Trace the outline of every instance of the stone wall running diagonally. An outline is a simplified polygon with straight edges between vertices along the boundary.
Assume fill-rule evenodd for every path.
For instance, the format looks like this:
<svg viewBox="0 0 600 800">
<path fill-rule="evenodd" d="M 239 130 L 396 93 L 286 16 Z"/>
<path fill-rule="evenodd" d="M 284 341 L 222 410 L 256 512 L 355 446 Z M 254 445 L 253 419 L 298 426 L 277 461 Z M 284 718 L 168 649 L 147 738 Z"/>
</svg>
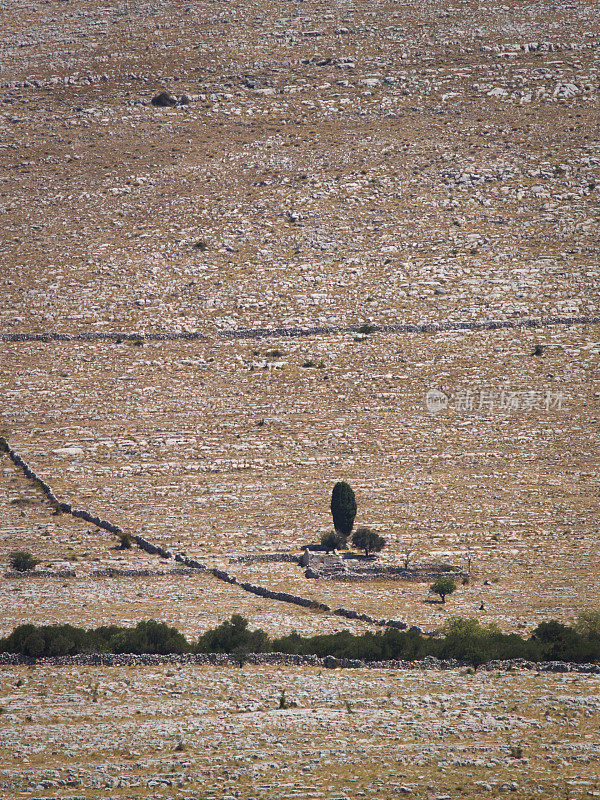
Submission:
<svg viewBox="0 0 600 800">
<path fill-rule="evenodd" d="M 361 621 L 380 627 L 391 627 L 404 630 L 409 626 L 403 621 L 377 619 L 366 614 L 343 608 L 333 609 L 328 605 L 285 592 L 280 592 L 246 582 L 239 582 L 236 577 L 226 571 L 209 567 L 183 553 L 174 553 L 170 550 L 155 544 L 140 535 L 134 535 L 130 538 L 141 549 L 150 554 L 155 554 L 165 559 L 173 559 L 191 570 L 207 573 L 224 582 L 237 586 L 247 592 L 264 598 L 292 604 L 315 611 L 331 613 L 338 616 Z M 121 527 L 84 510 L 74 508 L 71 504 L 60 501 L 46 482 L 34 472 L 24 459 L 11 447 L 5 438 L 0 437 L 0 453 L 5 452 L 16 466 L 22 469 L 23 473 L 39 487 L 54 506 L 62 512 L 84 520 L 115 535 L 121 535 L 125 532 Z M 413 625 L 414 629 L 422 633 L 421 629 Z"/>
<path fill-rule="evenodd" d="M 360 332 L 360 324 L 353 324 L 348 326 L 340 325 L 304 327 L 297 326 L 270 328 L 255 328 L 226 330 L 215 333 L 213 337 L 198 331 L 187 331 L 183 332 L 171 331 L 135 332 L 87 331 L 71 334 L 50 331 L 43 333 L 18 333 L 0 332 L 0 341 L 13 342 L 43 342 L 122 341 L 166 341 L 185 340 L 189 341 L 202 340 L 208 341 L 212 338 L 239 339 L 290 338 Z M 556 316 L 544 318 L 527 318 L 488 320 L 476 320 L 418 323 L 397 323 L 381 325 L 373 324 L 370 329 L 374 333 L 432 333 L 459 330 L 481 331 L 490 330 L 532 328 L 594 324 L 600 324 L 600 316 Z"/>
</svg>

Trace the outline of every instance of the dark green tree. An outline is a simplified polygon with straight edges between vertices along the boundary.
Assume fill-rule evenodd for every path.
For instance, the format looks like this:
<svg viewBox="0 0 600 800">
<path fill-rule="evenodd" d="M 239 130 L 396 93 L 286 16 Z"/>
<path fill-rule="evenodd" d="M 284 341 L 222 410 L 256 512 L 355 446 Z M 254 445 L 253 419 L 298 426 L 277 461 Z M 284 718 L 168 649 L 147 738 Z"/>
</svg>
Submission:
<svg viewBox="0 0 600 800">
<path fill-rule="evenodd" d="M 253 631 L 248 631 L 248 621 L 242 616 L 238 614 L 233 614 L 230 620 L 225 621 L 217 627 L 208 631 L 200 637 L 196 646 L 197 652 L 202 653 L 214 652 L 221 653 L 230 653 L 236 656 L 244 652 L 262 652 L 268 649 L 268 635 L 260 629 Z"/>
<path fill-rule="evenodd" d="M 451 579 L 446 577 L 440 576 L 430 585 L 430 591 L 435 594 L 438 594 L 441 598 L 441 602 L 445 604 L 445 597 L 453 593 L 456 589 L 456 583 Z"/>
<path fill-rule="evenodd" d="M 352 543 L 356 548 L 364 550 L 367 557 L 374 552 L 380 552 L 385 545 L 385 539 L 367 527 L 359 527 L 354 533 L 352 539 Z"/>
<path fill-rule="evenodd" d="M 27 551 L 14 551 L 9 554 L 9 563 L 12 568 L 18 571 L 27 571 L 32 570 L 41 562 L 32 556 L 32 554 Z"/>
<path fill-rule="evenodd" d="M 357 509 L 356 501 L 354 492 L 347 482 L 341 481 L 336 483 L 333 489 L 330 506 L 335 530 L 347 537 L 352 531 Z"/>
<path fill-rule="evenodd" d="M 334 530 L 321 535 L 321 545 L 325 547 L 327 551 L 347 549 L 347 545 L 346 536 Z"/>
</svg>

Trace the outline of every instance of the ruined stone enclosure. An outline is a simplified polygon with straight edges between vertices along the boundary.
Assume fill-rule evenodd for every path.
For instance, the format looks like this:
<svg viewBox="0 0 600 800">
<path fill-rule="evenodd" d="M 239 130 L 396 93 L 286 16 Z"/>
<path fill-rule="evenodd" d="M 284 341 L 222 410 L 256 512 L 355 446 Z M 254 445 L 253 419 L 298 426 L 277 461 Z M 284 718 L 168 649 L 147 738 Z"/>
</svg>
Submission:
<svg viewBox="0 0 600 800">
<path fill-rule="evenodd" d="M 580 611 L 598 609 L 599 227 L 600 146 L 598 140 L 600 37 L 597 2 L 478 2 L 117 2 L 107 5 L 11 0 L 1 4 L 0 71 L 0 432 L 61 501 L 161 548 L 116 550 L 117 535 L 63 512 L 5 455 L 0 455 L 0 575 L 12 550 L 27 549 L 42 561 L 37 579 L 0 577 L 1 634 L 22 622 L 130 623 L 155 616 L 194 636 L 237 612 L 271 634 L 379 630 L 373 621 L 397 619 L 432 631 L 458 613 L 525 634 L 550 616 L 570 623 Z M 280 796 L 388 798 L 410 790 L 415 797 L 491 797 L 504 787 L 514 797 L 585 797 L 596 791 L 595 680 L 502 676 L 445 674 L 442 683 L 402 673 L 356 679 L 354 714 L 346 707 L 345 678 L 306 669 L 286 679 L 284 667 L 206 668 L 210 698 L 195 666 L 127 674 L 128 686 L 107 667 L 103 672 L 3 667 L 0 795 L 47 797 L 216 796 L 273 797 L 268 771 L 281 768 Z M 471 579 L 442 604 L 429 602 L 428 584 L 381 576 L 369 581 L 308 580 L 294 560 L 235 560 L 244 555 L 299 554 L 301 545 L 330 529 L 330 488 L 342 479 L 357 492 L 357 520 L 386 537 L 385 562 L 441 562 L 471 569 Z M 244 731 L 251 735 L 243 769 L 232 752 L 198 759 L 209 740 L 228 747 Z M 331 752 L 332 719 L 358 749 L 364 770 Z M 242 583 L 311 600 L 309 608 L 245 591 Z M 172 698 L 183 687 L 206 713 L 201 724 Z M 283 686 L 300 705 L 286 717 L 270 710 Z M 207 569 L 194 571 L 161 557 L 160 550 L 181 553 Z M 69 738 L 74 775 L 51 753 Z M 144 701 L 146 676 L 170 693 Z M 127 693 L 116 734 L 103 728 Z M 451 739 L 448 718 L 479 739 Z M 40 768 L 40 730 L 48 736 L 47 768 Z M 152 105 L 162 91 L 174 95 L 175 105 Z M 410 714 L 401 706 L 406 693 L 415 699 Z M 314 709 L 302 692 L 325 698 Z M 355 611 L 353 619 L 323 609 Z"/>
</svg>

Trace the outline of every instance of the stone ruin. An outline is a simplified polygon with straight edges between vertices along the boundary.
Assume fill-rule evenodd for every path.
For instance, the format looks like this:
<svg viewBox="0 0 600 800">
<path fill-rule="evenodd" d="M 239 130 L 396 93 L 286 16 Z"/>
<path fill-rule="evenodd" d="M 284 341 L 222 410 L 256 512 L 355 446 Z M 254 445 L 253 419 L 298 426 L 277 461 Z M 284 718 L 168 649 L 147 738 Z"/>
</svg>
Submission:
<svg viewBox="0 0 600 800">
<path fill-rule="evenodd" d="M 411 566 L 383 563 L 378 556 L 365 557 L 352 553 L 341 553 L 336 550 L 328 551 L 306 546 L 299 563 L 305 568 L 306 578 L 345 581 L 360 581 L 386 579 L 420 582 L 429 582 L 441 577 L 447 577 L 454 580 L 461 580 L 469 576 L 467 571 L 456 566 L 446 564 L 426 563 L 416 563 Z"/>
</svg>

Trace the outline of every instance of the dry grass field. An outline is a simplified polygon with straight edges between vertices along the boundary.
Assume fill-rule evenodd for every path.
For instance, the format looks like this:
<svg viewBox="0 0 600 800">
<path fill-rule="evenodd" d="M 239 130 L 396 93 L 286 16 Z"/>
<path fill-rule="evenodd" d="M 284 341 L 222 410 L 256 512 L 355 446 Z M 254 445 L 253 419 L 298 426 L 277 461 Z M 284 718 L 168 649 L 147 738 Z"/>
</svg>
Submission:
<svg viewBox="0 0 600 800">
<path fill-rule="evenodd" d="M 258 584 L 432 630 L 457 613 L 525 634 L 549 617 L 567 622 L 599 606 L 599 519 L 600 324 L 428 333 L 356 332 L 347 326 L 599 315 L 600 27 L 596 1 L 476 0 L 393 2 L 116 2 L 101 6 L 77 0 L 0 1 L 0 258 L 0 432 L 61 498 L 149 539 Z M 415 797 L 491 797 L 504 789 L 516 798 L 596 796 L 598 700 L 597 678 L 555 676 L 282 672 L 272 668 L 145 670 L 2 668 L 2 797 L 126 798 L 388 798 L 410 789 Z M 0 577 L 0 634 L 22 622 L 133 623 L 150 616 L 176 625 L 191 638 L 237 611 L 270 633 L 366 630 L 366 624 L 259 598 L 208 576 L 171 574 L 174 564 L 136 550 L 120 551 L 107 533 L 53 510 L 7 458 L 0 454 L 0 563 L 16 548 L 30 549 L 47 570 L 74 569 L 77 577 Z M 432 602 L 425 583 L 308 581 L 294 563 L 229 564 L 238 555 L 294 552 L 330 528 L 330 488 L 343 478 L 357 491 L 357 523 L 370 525 L 388 540 L 382 558 L 400 563 L 407 547 L 416 561 L 440 560 L 464 567 L 470 553 L 473 578 L 442 605 Z M 115 333 L 106 341 L 9 341 L 6 335 Z M 233 337 L 242 330 L 334 326 L 330 333 Z M 130 341 L 117 335 L 200 332 L 198 340 Z M 150 577 L 96 577 L 91 572 L 106 567 L 152 570 Z M 433 414 L 425 401 L 431 388 L 446 393 L 449 407 Z M 284 682 L 298 709 L 272 710 Z M 176 106 L 151 105 L 160 90 L 174 93 Z M 41 786 L 41 780 L 66 779 L 67 768 L 80 783 Z M 509 744 L 522 745 L 526 761 L 509 757 Z M 150 679 L 163 683 L 164 692 L 151 694 Z M 147 784 L 168 774 L 171 784 Z"/>
</svg>

